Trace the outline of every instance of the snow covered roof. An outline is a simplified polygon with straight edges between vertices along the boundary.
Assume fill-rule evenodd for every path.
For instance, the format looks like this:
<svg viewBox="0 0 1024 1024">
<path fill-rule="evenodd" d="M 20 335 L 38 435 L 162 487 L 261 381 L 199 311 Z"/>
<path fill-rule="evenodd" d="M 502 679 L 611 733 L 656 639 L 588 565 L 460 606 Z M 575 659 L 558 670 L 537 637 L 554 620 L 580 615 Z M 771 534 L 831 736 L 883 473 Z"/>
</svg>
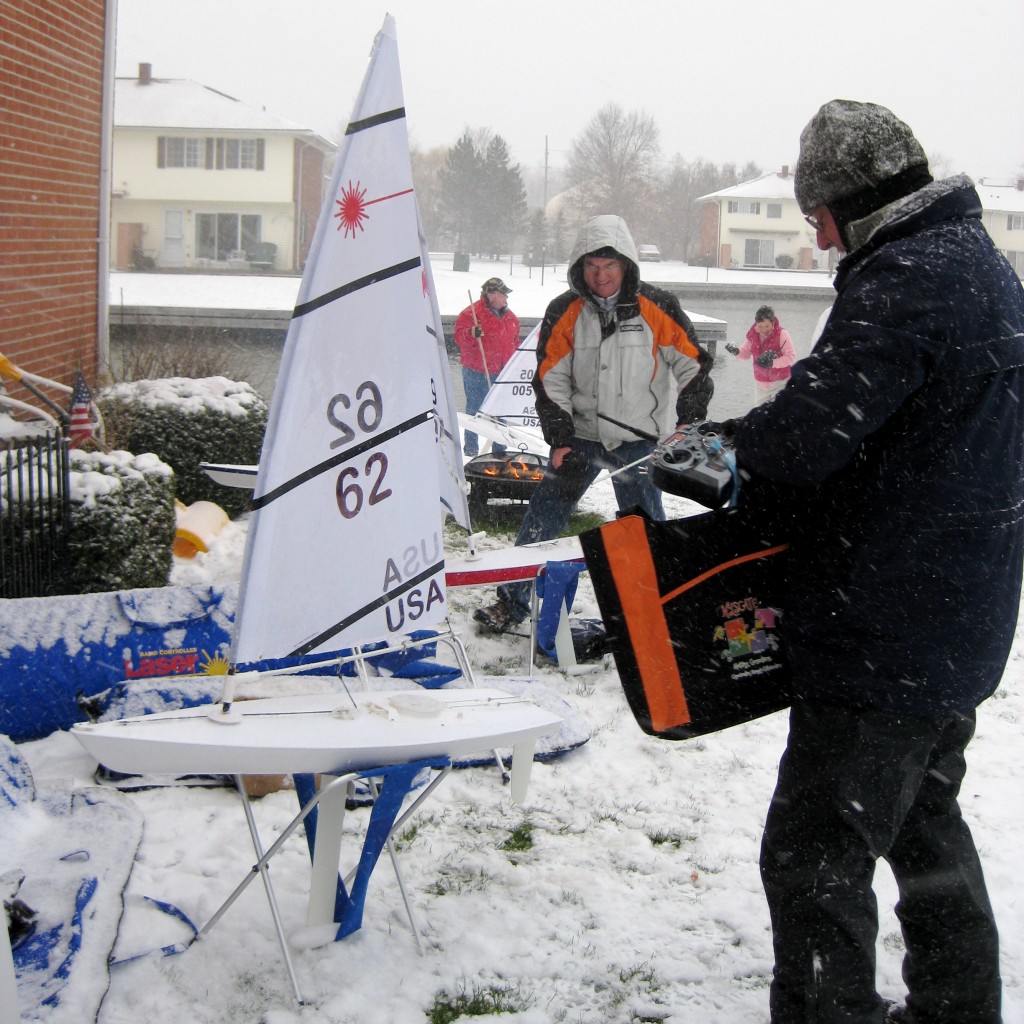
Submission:
<svg viewBox="0 0 1024 1024">
<path fill-rule="evenodd" d="M 755 179 L 713 192 L 697 198 L 697 202 L 709 200 L 737 198 L 752 199 L 794 199 L 794 180 L 789 168 L 785 167 L 780 171 L 766 173 Z"/>
<path fill-rule="evenodd" d="M 795 199 L 793 175 L 785 168 L 786 173 L 771 172 L 749 181 L 698 197 L 696 202 L 738 198 L 767 200 L 776 199 Z M 986 211 L 1024 213 L 1024 191 L 1016 181 L 980 178 L 975 184 L 982 202 L 982 208 Z"/>
<path fill-rule="evenodd" d="M 336 147 L 309 129 L 265 110 L 247 104 L 217 90 L 186 79 L 161 79 L 152 77 L 145 81 L 138 78 L 117 78 L 115 84 L 114 121 L 117 128 L 174 129 L 188 131 L 230 131 L 267 133 L 278 132 L 304 136 L 330 150 Z"/>
<path fill-rule="evenodd" d="M 1011 213 L 1024 213 L 1024 188 L 1020 188 L 1020 182 L 981 178 L 975 185 L 981 199 L 983 209 L 987 211 L 1003 211 Z"/>
</svg>

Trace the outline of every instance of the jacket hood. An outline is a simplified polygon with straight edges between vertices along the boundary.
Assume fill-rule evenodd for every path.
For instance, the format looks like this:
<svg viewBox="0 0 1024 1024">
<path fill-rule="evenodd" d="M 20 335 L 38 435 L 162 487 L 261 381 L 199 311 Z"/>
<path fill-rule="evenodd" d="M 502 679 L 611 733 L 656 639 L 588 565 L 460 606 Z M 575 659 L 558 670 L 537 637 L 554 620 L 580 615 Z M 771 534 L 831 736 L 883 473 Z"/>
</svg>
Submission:
<svg viewBox="0 0 1024 1024">
<path fill-rule="evenodd" d="M 920 214 L 925 209 L 960 192 L 963 203 L 968 210 L 975 209 L 980 213 L 981 205 L 972 180 L 965 173 L 951 177 L 935 181 L 908 195 L 888 204 L 859 220 L 849 222 L 846 226 L 849 254 L 853 254 L 866 245 L 883 229 L 896 228 Z"/>
<path fill-rule="evenodd" d="M 583 260 L 586 255 L 608 248 L 612 249 L 627 262 L 621 295 L 635 296 L 639 280 L 639 269 L 637 248 L 624 219 L 614 215 L 599 215 L 587 222 L 579 231 L 570 256 L 567 278 L 572 290 L 585 298 L 590 298 L 590 294 L 584 283 L 582 272 Z"/>
</svg>

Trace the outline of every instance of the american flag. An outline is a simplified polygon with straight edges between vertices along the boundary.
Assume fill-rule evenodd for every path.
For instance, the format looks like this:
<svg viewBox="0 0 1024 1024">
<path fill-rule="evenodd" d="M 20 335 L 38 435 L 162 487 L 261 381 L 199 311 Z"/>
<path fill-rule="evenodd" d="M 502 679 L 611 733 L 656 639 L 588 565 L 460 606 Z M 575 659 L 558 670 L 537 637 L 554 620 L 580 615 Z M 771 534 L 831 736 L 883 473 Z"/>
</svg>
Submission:
<svg viewBox="0 0 1024 1024">
<path fill-rule="evenodd" d="M 80 371 L 77 371 L 71 400 L 69 432 L 71 447 L 75 448 L 80 446 L 87 440 L 93 436 L 94 430 L 89 410 L 92 400 L 92 395 Z"/>
</svg>

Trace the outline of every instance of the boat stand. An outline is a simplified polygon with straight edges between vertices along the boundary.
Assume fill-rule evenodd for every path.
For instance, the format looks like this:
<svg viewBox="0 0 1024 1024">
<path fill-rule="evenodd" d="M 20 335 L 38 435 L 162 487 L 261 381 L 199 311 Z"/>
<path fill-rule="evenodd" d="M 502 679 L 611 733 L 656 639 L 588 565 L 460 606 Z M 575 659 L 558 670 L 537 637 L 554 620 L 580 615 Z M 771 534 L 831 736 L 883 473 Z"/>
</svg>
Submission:
<svg viewBox="0 0 1024 1024">
<path fill-rule="evenodd" d="M 312 775 L 294 775 L 301 808 L 270 847 L 264 850 L 242 775 L 234 776 L 257 860 L 240 883 L 198 932 L 199 939 L 206 935 L 258 875 L 262 880 L 283 959 L 297 1004 L 304 1005 L 269 871 L 270 861 L 299 826 L 305 822 L 312 862 L 307 927 L 338 924 L 334 940 L 340 939 L 361 927 L 362 909 L 370 876 L 383 848 L 387 849 L 418 950 L 423 951 L 419 930 L 398 863 L 392 837 L 452 770 L 449 758 L 347 772 L 338 776 L 322 776 L 318 788 Z M 366 781 L 373 803 L 358 863 L 344 878 L 338 876 L 345 805 L 360 778 Z M 399 817 L 398 813 L 418 774 L 427 767 L 441 770 Z"/>
</svg>

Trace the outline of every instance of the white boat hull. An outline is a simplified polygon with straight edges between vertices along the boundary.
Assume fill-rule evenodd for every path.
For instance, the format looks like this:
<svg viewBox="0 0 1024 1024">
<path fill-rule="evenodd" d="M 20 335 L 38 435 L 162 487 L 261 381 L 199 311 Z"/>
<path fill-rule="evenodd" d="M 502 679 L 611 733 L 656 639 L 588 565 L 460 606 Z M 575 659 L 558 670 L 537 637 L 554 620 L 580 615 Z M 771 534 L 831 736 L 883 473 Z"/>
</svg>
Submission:
<svg viewBox="0 0 1024 1024">
<path fill-rule="evenodd" d="M 446 558 L 445 569 L 446 585 L 450 587 L 481 585 L 534 579 L 547 562 L 583 560 L 582 546 L 576 536 L 539 542 L 533 544 L 483 551 L 472 557 Z"/>
<path fill-rule="evenodd" d="M 258 465 L 222 464 L 203 463 L 198 465 L 213 481 L 224 486 L 253 490 L 258 474 Z"/>
<path fill-rule="evenodd" d="M 71 731 L 91 756 L 111 770 L 132 774 L 333 774 L 442 756 L 452 756 L 518 745 L 558 729 L 563 719 L 529 701 L 490 688 L 424 692 L 420 690 L 347 694 L 334 693 L 235 701 L 227 722 L 216 704 L 100 723 L 77 724 Z"/>
</svg>

